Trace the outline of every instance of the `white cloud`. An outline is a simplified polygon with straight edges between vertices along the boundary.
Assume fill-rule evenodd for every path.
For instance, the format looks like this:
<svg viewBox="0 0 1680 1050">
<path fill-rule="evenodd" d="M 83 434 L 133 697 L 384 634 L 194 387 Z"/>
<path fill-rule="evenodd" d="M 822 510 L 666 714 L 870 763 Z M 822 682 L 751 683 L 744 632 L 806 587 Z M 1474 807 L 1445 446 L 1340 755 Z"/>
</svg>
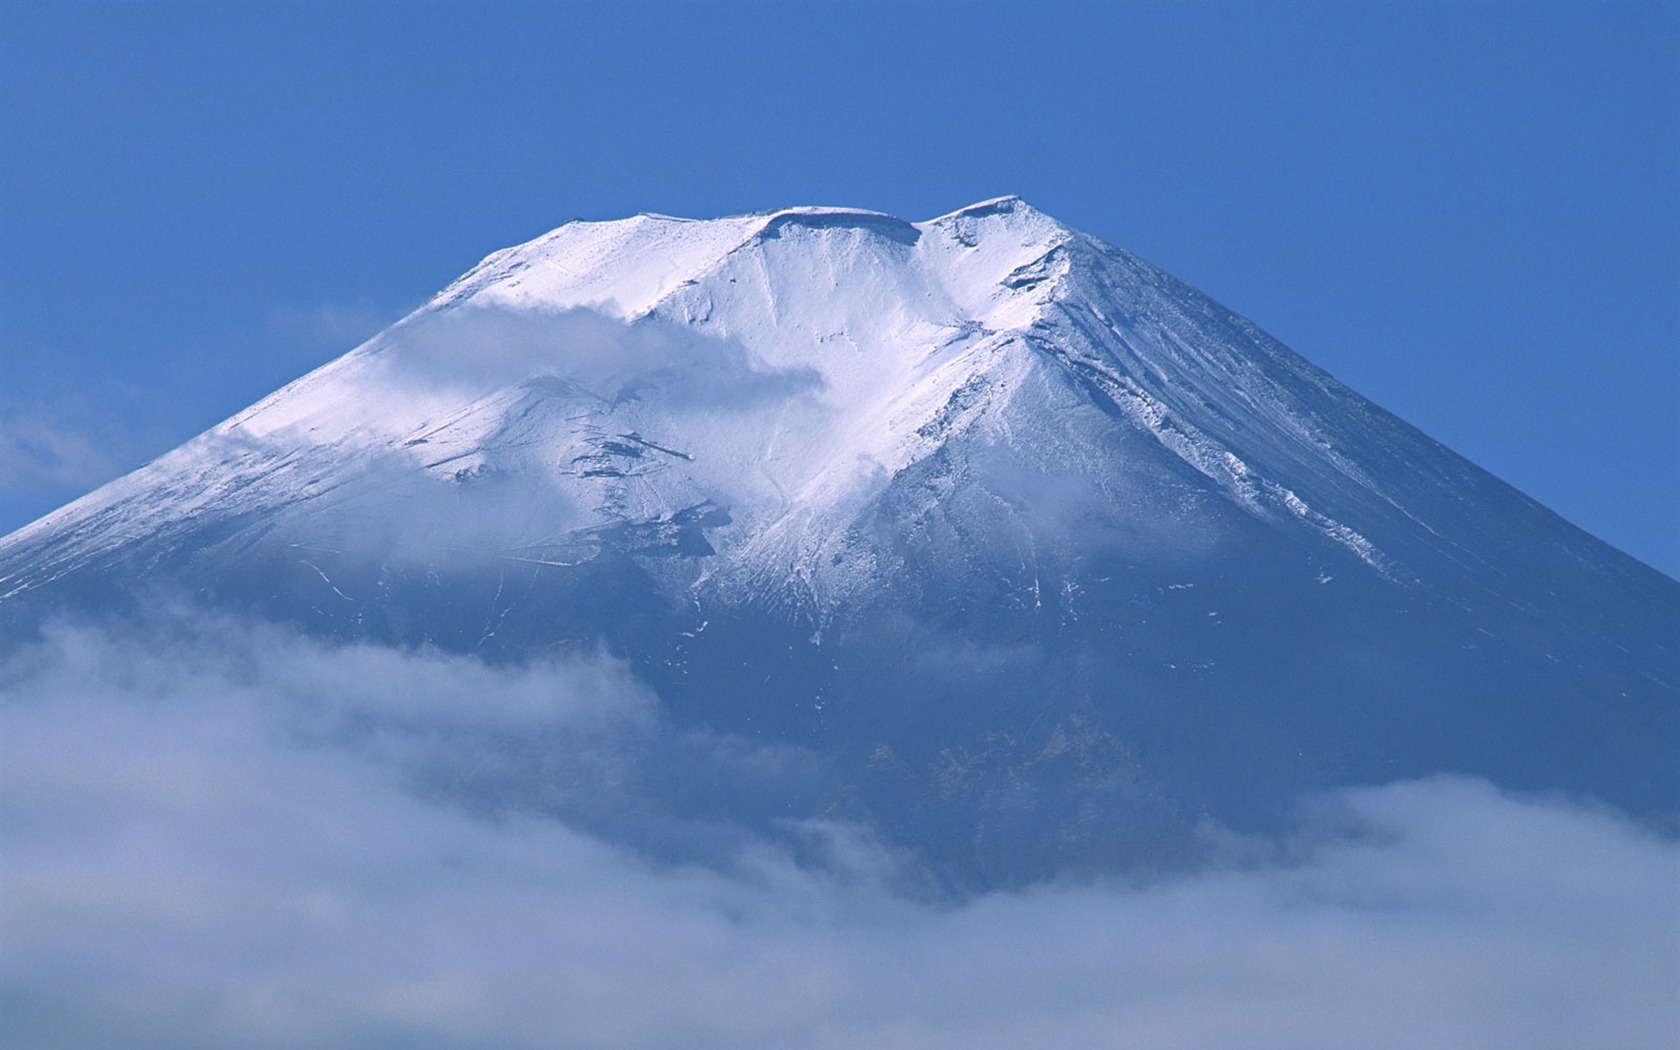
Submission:
<svg viewBox="0 0 1680 1050">
<path fill-rule="evenodd" d="M 652 387 L 659 389 L 665 411 L 706 410 L 726 411 L 812 392 L 821 387 L 821 376 L 808 369 L 772 369 L 761 364 L 738 342 L 706 337 L 690 329 L 648 316 L 629 324 L 590 310 L 519 310 L 466 304 L 447 311 L 420 314 L 386 332 L 377 343 L 388 381 L 400 388 L 418 387 L 449 390 L 455 398 L 481 396 L 505 386 L 545 377 L 572 384 L 592 397 L 610 401 L 636 398 Z"/>
<path fill-rule="evenodd" d="M 5 492 L 45 489 L 84 489 L 113 477 L 121 465 L 104 428 L 87 426 L 39 405 L 24 407 L 0 408 L 0 474 Z"/>
<path fill-rule="evenodd" d="M 0 392 L 0 536 L 116 477 L 159 450 L 167 438 L 156 426 L 157 408 L 148 393 L 106 378 L 73 385 L 55 380 L 41 383 L 33 393 Z"/>
<path fill-rule="evenodd" d="M 364 302 L 352 305 L 326 304 L 311 308 L 284 308 L 274 311 L 270 318 L 270 328 L 312 352 L 321 350 L 345 352 L 367 340 L 397 319 L 399 312 L 380 308 Z"/>
<path fill-rule="evenodd" d="M 851 877 L 798 868 L 778 847 L 749 841 L 725 867 L 652 861 L 531 809 L 472 807 L 415 779 L 444 758 L 468 769 L 489 741 L 542 738 L 566 763 L 646 737 L 654 703 L 621 666 L 597 656 L 522 669 L 494 669 L 464 658 L 327 646 L 227 625 L 126 640 L 61 628 L 0 664 L 0 817 L 4 963 L 0 1008 L 10 1045 L 21 1047 L 709 1047 L 1652 1047 L 1669 1045 L 1679 1021 L 1680 848 L 1611 813 L 1561 799 L 1511 798 L 1476 780 L 1442 778 L 1344 792 L 1325 801 L 1300 838 L 1233 849 L 1251 860 L 1149 884 L 1048 885 L 943 905 L 907 900 L 885 889 L 890 863 L 847 828 L 830 829 Z"/>
</svg>

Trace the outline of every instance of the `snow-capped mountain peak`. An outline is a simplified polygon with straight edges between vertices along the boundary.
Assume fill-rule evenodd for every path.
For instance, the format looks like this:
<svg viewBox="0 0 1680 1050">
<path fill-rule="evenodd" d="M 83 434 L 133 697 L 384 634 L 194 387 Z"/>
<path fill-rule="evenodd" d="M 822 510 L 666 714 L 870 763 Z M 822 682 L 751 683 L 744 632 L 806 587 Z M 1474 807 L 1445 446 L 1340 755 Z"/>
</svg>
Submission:
<svg viewBox="0 0 1680 1050">
<path fill-rule="evenodd" d="M 1680 588 L 1566 523 L 1334 381 L 1245 320 L 1143 261 L 1004 196 L 918 224 L 868 210 L 805 207 L 701 222 L 656 215 L 568 225 L 488 258 L 402 322 L 140 470 L 0 541 L 0 622 L 22 628 L 73 608 L 148 607 L 159 589 L 266 615 L 336 639 L 379 639 L 522 660 L 584 644 L 617 654 L 679 716 L 712 731 L 782 742 L 817 763 L 805 815 L 852 814 L 925 851 L 954 879 L 1020 881 L 1065 856 L 1094 863 L 1163 856 L 1190 843 L 1202 814 L 1235 823 L 1275 819 L 1303 789 L 1452 769 L 1519 786 L 1581 788 L 1645 813 L 1672 808 Z M 722 800 L 728 819 L 783 820 L 797 805 Z"/>
<path fill-rule="evenodd" d="M 1243 515 L 1314 538 L 1393 580 L 1417 578 L 1425 563 L 1463 545 L 1457 501 L 1442 489 L 1468 475 L 1431 442 L 1373 408 L 1233 314 L 1138 259 L 1069 228 L 1015 197 L 997 197 L 919 224 L 868 210 L 804 207 L 705 221 L 646 214 L 612 222 L 571 222 L 526 244 L 492 254 L 406 320 L 152 465 L 18 535 L 17 539 L 76 526 L 94 549 L 202 525 L 205 518 L 293 514 L 326 530 L 353 506 L 391 501 L 421 521 L 514 477 L 548 504 L 541 528 L 470 529 L 474 551 L 489 556 L 637 522 L 658 522 L 702 504 L 726 508 L 731 524 L 705 530 L 715 554 L 695 578 L 802 589 L 817 606 L 872 586 L 883 559 L 857 531 L 884 492 L 916 466 L 940 463 L 952 479 L 973 478 L 978 464 L 1025 458 L 1029 475 L 1104 479 L 1100 494 L 1079 484 L 1082 511 L 1116 521 L 1192 505 L 1212 490 Z M 1026 475 L 989 479 L 1007 506 L 1036 501 L 1007 489 Z M 1399 449 L 1405 465 L 1375 475 L 1361 463 Z"/>
</svg>

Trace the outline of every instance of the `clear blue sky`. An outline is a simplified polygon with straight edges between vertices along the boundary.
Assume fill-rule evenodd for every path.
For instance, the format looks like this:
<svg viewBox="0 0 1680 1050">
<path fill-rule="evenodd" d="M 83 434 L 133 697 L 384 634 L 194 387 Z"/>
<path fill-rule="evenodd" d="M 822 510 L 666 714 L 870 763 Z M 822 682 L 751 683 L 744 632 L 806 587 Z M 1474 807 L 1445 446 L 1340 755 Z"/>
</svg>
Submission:
<svg viewBox="0 0 1680 1050">
<path fill-rule="evenodd" d="M 655 211 L 701 217 L 804 203 L 853 204 L 921 220 L 988 196 L 1015 192 L 1066 222 L 1144 255 L 1238 310 L 1347 383 L 1589 530 L 1673 575 L 1680 574 L 1680 6 L 1653 4 L 1176 4 L 116 5 L 12 3 L 0 7 L 0 525 L 3 532 L 205 428 L 412 308 L 484 255 L 567 221 Z"/>
</svg>

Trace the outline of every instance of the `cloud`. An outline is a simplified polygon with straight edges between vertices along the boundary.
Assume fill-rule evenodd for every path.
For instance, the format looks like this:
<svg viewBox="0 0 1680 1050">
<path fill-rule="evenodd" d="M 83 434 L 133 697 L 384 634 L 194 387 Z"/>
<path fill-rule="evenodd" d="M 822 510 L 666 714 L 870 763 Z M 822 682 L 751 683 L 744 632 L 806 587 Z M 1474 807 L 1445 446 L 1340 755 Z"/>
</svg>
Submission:
<svg viewBox="0 0 1680 1050">
<path fill-rule="evenodd" d="M 733 410 L 820 389 L 821 377 L 811 369 L 771 369 L 755 359 L 739 342 L 705 337 L 688 328 L 648 316 L 629 323 L 589 310 L 510 309 L 493 306 L 462 305 L 451 309 L 420 314 L 389 330 L 376 344 L 389 381 L 399 386 L 419 385 L 461 396 L 482 396 L 510 385 L 547 379 L 563 381 L 587 396 L 612 403 L 636 398 L 649 389 L 657 389 L 666 410 Z"/>
<path fill-rule="evenodd" d="M 368 339 L 393 322 L 400 313 L 363 302 L 351 305 L 326 304 L 311 308 L 280 308 L 271 313 L 270 326 L 277 333 L 312 350 L 327 350 L 346 351 Z"/>
<path fill-rule="evenodd" d="M 121 465 L 106 432 L 109 428 L 88 425 L 41 405 L 0 407 L 0 477 L 7 492 L 23 492 L 48 489 L 83 489 L 113 477 Z"/>
<path fill-rule="evenodd" d="M 959 902 L 920 902 L 892 891 L 893 861 L 861 828 L 805 826 L 825 863 L 797 863 L 788 845 L 737 834 L 726 856 L 687 859 L 632 849 L 565 799 L 568 784 L 638 802 L 634 752 L 662 734 L 656 702 L 623 666 L 598 655 L 509 669 L 437 654 L 325 645 L 246 625 L 163 620 L 144 638 L 60 626 L 0 664 L 1 1022 L 17 1047 L 1017 1047 L 1653 1047 L 1669 1044 L 1679 1018 L 1676 923 L 1680 916 L 1680 848 L 1613 813 L 1571 800 L 1509 796 L 1480 781 L 1446 777 L 1342 792 L 1319 801 L 1297 836 L 1277 842 L 1228 838 L 1225 863 L 1158 882 L 1051 884 Z M 474 768 L 507 787 L 561 783 L 557 797 L 533 805 L 472 789 Z"/>
<path fill-rule="evenodd" d="M 788 497 L 758 465 L 782 433 L 804 434 L 826 412 L 814 395 L 823 384 L 814 369 L 769 367 L 737 341 L 709 337 L 653 317 L 627 322 L 586 310 L 513 309 L 467 304 L 412 314 L 237 426 L 208 435 L 203 450 L 254 477 L 245 499 L 263 498 L 275 513 L 263 520 L 262 531 L 368 562 L 394 560 L 450 568 L 466 558 L 481 562 L 573 564 L 614 543 L 693 551 L 702 529 L 717 528 L 738 507 L 783 507 Z"/>
<path fill-rule="evenodd" d="M 162 439 L 143 419 L 152 408 L 143 393 L 105 380 L 92 392 L 55 383 L 29 397 L 0 397 L 0 536 L 114 478 L 140 461 Z"/>
</svg>

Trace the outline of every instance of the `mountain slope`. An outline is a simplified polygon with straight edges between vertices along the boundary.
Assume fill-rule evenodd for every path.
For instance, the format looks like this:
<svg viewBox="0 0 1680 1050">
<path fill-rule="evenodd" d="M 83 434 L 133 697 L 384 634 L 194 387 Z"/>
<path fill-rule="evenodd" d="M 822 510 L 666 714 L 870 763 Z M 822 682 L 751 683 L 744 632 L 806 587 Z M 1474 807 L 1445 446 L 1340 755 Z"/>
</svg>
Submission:
<svg viewBox="0 0 1680 1050">
<path fill-rule="evenodd" d="M 1520 787 L 1583 790 L 1647 815 L 1674 811 L 1680 723 L 1680 585 L 1598 542 L 1337 383 L 1236 315 L 1143 262 L 1004 197 L 917 225 L 877 213 L 811 208 L 703 222 L 657 216 L 568 226 L 490 257 L 400 324 L 152 464 L 0 542 L 0 614 L 17 631 L 65 608 L 135 608 L 163 587 L 337 637 L 423 643 L 515 660 L 584 643 L 622 654 L 686 724 L 808 751 L 821 771 L 775 799 L 668 786 L 702 812 L 750 821 L 819 814 L 867 821 L 960 884 L 1007 883 L 1071 867 L 1166 862 L 1191 850 L 1206 816 L 1241 826 L 1280 821 L 1303 790 L 1450 769 Z"/>
</svg>

